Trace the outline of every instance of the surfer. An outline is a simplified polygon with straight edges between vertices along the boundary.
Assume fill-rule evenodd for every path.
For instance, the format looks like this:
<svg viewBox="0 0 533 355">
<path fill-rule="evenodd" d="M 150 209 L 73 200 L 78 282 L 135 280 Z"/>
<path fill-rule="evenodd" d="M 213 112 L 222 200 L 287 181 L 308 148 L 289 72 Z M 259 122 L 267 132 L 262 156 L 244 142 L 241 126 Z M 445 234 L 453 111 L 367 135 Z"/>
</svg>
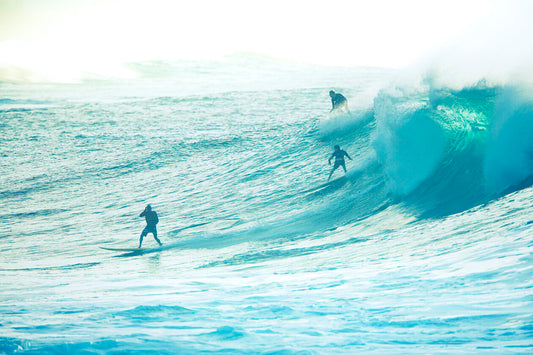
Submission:
<svg viewBox="0 0 533 355">
<path fill-rule="evenodd" d="M 151 209 L 151 205 L 149 203 L 145 209 L 140 215 L 139 217 L 145 217 L 147 225 L 143 230 L 140 236 L 139 248 L 141 248 L 142 243 L 143 239 L 148 233 L 152 233 L 155 239 L 160 246 L 163 244 L 160 241 L 157 236 L 157 232 L 156 225 L 159 221 L 157 213 Z"/>
<path fill-rule="evenodd" d="M 344 150 L 340 149 L 339 145 L 335 145 L 334 147 L 334 151 L 328 160 L 328 164 L 331 165 L 331 161 L 334 157 L 335 158 L 335 162 L 333 167 L 329 175 L 328 180 L 329 181 L 334 171 L 341 165 L 343 169 L 346 174 L 346 170 L 344 157 L 345 155 L 348 159 L 352 160 L 352 159 Z"/>
<path fill-rule="evenodd" d="M 337 93 L 333 90 L 332 89 L 329 93 L 332 103 L 332 108 L 330 112 L 332 112 L 338 110 L 345 110 L 347 114 L 351 114 L 350 113 L 347 100 L 342 94 L 338 93 Z"/>
</svg>

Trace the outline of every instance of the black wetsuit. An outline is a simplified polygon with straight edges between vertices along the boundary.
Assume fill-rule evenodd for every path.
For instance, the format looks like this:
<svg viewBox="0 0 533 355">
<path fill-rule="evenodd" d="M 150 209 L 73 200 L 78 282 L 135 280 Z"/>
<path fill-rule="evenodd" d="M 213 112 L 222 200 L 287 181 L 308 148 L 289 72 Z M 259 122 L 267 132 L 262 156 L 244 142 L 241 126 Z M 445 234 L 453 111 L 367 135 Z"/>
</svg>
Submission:
<svg viewBox="0 0 533 355">
<path fill-rule="evenodd" d="M 339 93 L 335 93 L 331 98 L 332 102 L 332 110 L 334 110 L 342 107 L 347 104 L 347 100 L 346 99 L 343 95 Z"/>
<path fill-rule="evenodd" d="M 330 157 L 328 161 L 330 164 L 332 158 L 335 158 L 335 162 L 333 167 L 329 175 L 328 180 L 330 179 L 334 171 L 341 165 L 343 169 L 346 174 L 345 160 L 344 158 L 345 156 L 351 160 L 351 157 L 343 150 L 337 147 Z"/>
<path fill-rule="evenodd" d="M 143 238 L 149 233 L 153 234 L 154 238 L 158 243 L 160 245 L 162 244 L 158 238 L 157 235 L 157 230 L 156 226 L 159 220 L 156 212 L 151 210 L 144 210 L 140 215 L 140 217 L 145 217 L 147 225 L 143 230 L 140 237 L 140 241 L 139 248 L 141 247 Z"/>
<path fill-rule="evenodd" d="M 335 159 L 334 168 L 332 169 L 336 169 L 340 166 L 342 166 L 344 170 L 345 171 L 346 171 L 345 164 L 345 160 L 344 158 L 345 154 L 348 158 L 349 156 L 344 150 L 340 149 L 333 152 L 331 157 L 330 159 L 334 157 Z"/>
</svg>

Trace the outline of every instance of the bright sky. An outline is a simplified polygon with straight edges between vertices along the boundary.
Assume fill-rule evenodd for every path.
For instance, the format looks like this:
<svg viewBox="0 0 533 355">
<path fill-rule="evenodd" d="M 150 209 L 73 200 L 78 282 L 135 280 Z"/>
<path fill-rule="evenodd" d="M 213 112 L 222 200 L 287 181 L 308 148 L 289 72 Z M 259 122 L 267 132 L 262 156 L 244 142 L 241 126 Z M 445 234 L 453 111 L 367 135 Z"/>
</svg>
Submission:
<svg viewBox="0 0 533 355">
<path fill-rule="evenodd" d="M 80 69 L 102 73 L 120 73 L 120 63 L 126 61 L 193 59 L 209 59 L 244 51 L 261 53 L 279 58 L 328 65 L 402 67 L 431 51 L 493 15 L 509 2 L 494 0 L 338 0 L 334 1 L 296 0 L 36 0 L 0 0 L 0 67 L 11 66 L 66 77 Z"/>
</svg>

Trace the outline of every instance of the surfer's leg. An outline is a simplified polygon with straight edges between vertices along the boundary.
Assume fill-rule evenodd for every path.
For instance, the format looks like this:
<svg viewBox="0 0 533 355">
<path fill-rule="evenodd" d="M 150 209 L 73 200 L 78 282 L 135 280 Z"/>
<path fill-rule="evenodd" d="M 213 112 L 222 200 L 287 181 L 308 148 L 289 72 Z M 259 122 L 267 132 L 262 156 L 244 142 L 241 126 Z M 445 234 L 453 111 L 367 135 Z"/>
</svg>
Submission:
<svg viewBox="0 0 533 355">
<path fill-rule="evenodd" d="M 336 168 L 337 167 L 333 167 L 329 175 L 328 180 L 329 181 L 332 175 Z"/>
<path fill-rule="evenodd" d="M 157 236 L 157 230 L 155 226 L 154 226 L 152 231 L 154 239 L 155 239 L 160 246 L 163 244 L 160 241 Z"/>
<path fill-rule="evenodd" d="M 141 248 L 143 239 L 147 234 L 147 228 L 143 229 L 143 230 L 140 236 L 139 244 L 139 248 Z"/>
<path fill-rule="evenodd" d="M 345 175 L 347 171 L 345 165 L 345 164 L 344 160 L 341 164 L 342 168 L 343 166 L 344 171 Z"/>
<path fill-rule="evenodd" d="M 329 181 L 331 177 L 334 172 L 340 165 L 340 161 L 336 160 L 334 165 L 332 169 L 328 178 L 328 182 Z"/>
</svg>

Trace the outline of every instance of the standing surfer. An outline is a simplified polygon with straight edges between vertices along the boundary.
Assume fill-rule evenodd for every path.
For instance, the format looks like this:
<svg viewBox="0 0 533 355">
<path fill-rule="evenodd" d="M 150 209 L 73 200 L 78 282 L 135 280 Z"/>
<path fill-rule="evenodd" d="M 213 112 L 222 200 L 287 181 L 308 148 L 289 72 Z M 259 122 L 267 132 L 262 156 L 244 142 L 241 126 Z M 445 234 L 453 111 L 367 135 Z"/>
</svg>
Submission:
<svg viewBox="0 0 533 355">
<path fill-rule="evenodd" d="M 350 112 L 348 108 L 348 104 L 347 100 L 342 94 L 338 93 L 337 93 L 333 90 L 332 89 L 329 93 L 332 103 L 332 108 L 330 112 L 336 111 L 339 110 L 344 110 L 347 112 L 346 113 L 350 114 Z"/>
<path fill-rule="evenodd" d="M 345 174 L 346 170 L 344 157 L 345 155 L 348 159 L 352 160 L 352 159 L 344 150 L 340 149 L 339 145 L 335 145 L 334 147 L 334 151 L 328 160 L 328 164 L 331 165 L 331 161 L 334 157 L 335 158 L 335 162 L 333 167 L 329 175 L 328 180 L 329 181 L 333 173 L 339 166 L 343 167 Z"/>
<path fill-rule="evenodd" d="M 151 209 L 151 205 L 148 204 L 145 209 L 140 215 L 139 217 L 145 217 L 147 225 L 143 230 L 140 236 L 139 248 L 141 248 L 142 243 L 143 239 L 148 233 L 152 233 L 155 239 L 160 246 L 163 244 L 160 241 L 157 236 L 157 230 L 156 226 L 159 220 L 156 212 Z"/>
</svg>

